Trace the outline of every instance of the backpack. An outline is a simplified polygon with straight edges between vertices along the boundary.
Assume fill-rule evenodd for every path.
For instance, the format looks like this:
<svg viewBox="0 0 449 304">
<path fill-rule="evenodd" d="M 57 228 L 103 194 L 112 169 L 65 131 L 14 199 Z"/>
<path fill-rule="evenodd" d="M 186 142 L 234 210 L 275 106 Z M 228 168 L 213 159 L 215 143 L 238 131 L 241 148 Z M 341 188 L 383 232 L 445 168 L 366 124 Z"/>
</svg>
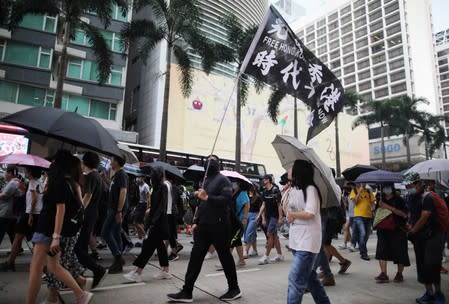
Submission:
<svg viewBox="0 0 449 304">
<path fill-rule="evenodd" d="M 436 216 L 442 233 L 446 233 L 448 231 L 449 223 L 449 211 L 445 201 L 438 194 L 433 191 L 429 191 L 427 195 L 431 195 L 434 201 L 434 204 L 436 212 Z"/>
</svg>

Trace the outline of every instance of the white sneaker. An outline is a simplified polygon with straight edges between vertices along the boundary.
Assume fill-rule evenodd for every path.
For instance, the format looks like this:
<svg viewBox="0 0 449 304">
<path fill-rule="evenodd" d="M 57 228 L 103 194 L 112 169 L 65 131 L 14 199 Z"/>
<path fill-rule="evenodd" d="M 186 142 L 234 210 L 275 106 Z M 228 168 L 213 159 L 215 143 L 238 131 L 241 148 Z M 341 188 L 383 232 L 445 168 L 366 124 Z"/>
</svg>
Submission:
<svg viewBox="0 0 449 304">
<path fill-rule="evenodd" d="M 143 281 L 142 278 L 141 274 L 138 273 L 134 270 L 133 270 L 128 273 L 122 276 L 125 278 L 125 279 L 131 282 L 134 282 L 139 283 Z"/>
<path fill-rule="evenodd" d="M 249 253 L 249 257 L 257 257 L 258 256 L 258 252 L 253 250 Z"/>
<path fill-rule="evenodd" d="M 163 280 L 170 279 L 173 277 L 169 274 L 170 273 L 162 270 L 157 274 L 152 277 L 159 280 Z"/>
<path fill-rule="evenodd" d="M 258 264 L 261 265 L 265 265 L 269 263 L 269 260 L 267 256 L 265 254 L 263 257 L 258 260 Z"/>
<path fill-rule="evenodd" d="M 347 249 L 348 249 L 347 245 L 343 243 L 344 244 L 339 245 L 338 248 L 342 250 Z"/>
<path fill-rule="evenodd" d="M 276 256 L 268 261 L 270 261 L 270 263 L 275 263 L 284 261 L 284 256 L 280 255 L 278 255 Z"/>
<path fill-rule="evenodd" d="M 92 289 L 93 283 L 93 278 L 86 278 L 86 282 L 83 288 L 84 291 L 90 291 Z"/>
<path fill-rule="evenodd" d="M 205 257 L 205 260 L 209 260 L 214 258 L 218 256 L 217 255 L 216 252 L 211 253 L 209 252 L 208 251 Z"/>
<path fill-rule="evenodd" d="M 348 248 L 350 252 L 355 252 L 358 250 L 353 246 L 352 245 Z"/>
</svg>

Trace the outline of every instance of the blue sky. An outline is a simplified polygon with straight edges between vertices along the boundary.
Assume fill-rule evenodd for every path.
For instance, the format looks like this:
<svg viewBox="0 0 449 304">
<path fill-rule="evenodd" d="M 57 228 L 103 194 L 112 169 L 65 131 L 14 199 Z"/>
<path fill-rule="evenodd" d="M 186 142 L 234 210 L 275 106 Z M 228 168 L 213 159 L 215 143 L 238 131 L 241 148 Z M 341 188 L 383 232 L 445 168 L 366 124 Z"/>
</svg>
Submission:
<svg viewBox="0 0 449 304">
<path fill-rule="evenodd" d="M 434 28 L 435 32 L 437 32 L 449 28 L 449 0 L 433 0 L 432 3 L 433 16 L 434 24 Z"/>
</svg>

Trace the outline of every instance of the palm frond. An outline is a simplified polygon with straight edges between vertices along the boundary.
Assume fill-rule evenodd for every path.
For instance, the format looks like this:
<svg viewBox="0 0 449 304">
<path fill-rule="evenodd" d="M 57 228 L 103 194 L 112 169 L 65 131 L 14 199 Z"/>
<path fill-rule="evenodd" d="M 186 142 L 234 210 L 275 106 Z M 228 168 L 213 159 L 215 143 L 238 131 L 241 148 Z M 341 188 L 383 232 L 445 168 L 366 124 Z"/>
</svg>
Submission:
<svg viewBox="0 0 449 304">
<path fill-rule="evenodd" d="M 19 23 L 23 20 L 23 17 L 27 14 L 47 14 L 53 16 L 60 14 L 59 1 L 53 0 L 42 0 L 36 1 L 18 0 L 13 3 L 11 10 L 11 13 L 8 26 L 9 30 L 13 30 L 18 27 Z"/>
<path fill-rule="evenodd" d="M 364 125 L 367 127 L 378 122 L 377 118 L 375 114 L 368 114 L 366 115 L 357 117 L 353 122 L 352 127 L 353 130 L 359 126 Z"/>
<path fill-rule="evenodd" d="M 157 20 L 167 20 L 168 12 L 168 8 L 169 6 L 167 1 L 163 0 L 134 0 L 134 2 L 133 6 L 136 11 L 140 10 L 146 6 L 150 7 L 152 12 Z"/>
<path fill-rule="evenodd" d="M 268 114 L 270 118 L 273 122 L 277 124 L 278 123 L 279 107 L 282 100 L 287 94 L 285 90 L 281 89 L 280 89 L 273 91 L 269 99 L 268 104 Z"/>
<path fill-rule="evenodd" d="M 111 72 L 111 68 L 113 64 L 112 53 L 107 44 L 99 29 L 91 25 L 84 22 L 80 22 L 81 29 L 85 32 L 94 51 L 96 57 L 96 61 L 98 66 L 98 81 L 102 84 L 106 82 Z"/>
<path fill-rule="evenodd" d="M 239 95 L 240 103 L 239 101 L 240 107 L 244 107 L 246 104 L 248 96 L 249 90 L 249 77 L 246 75 L 244 74 L 240 76 L 240 77 L 238 85 Z"/>
<path fill-rule="evenodd" d="M 220 21 L 221 25 L 223 25 L 226 29 L 227 40 L 232 48 L 236 50 L 241 47 L 241 45 L 242 39 L 244 35 L 244 29 L 235 15 L 231 13 L 224 16 Z"/>
<path fill-rule="evenodd" d="M 9 22 L 11 12 L 14 1 L 10 0 L 3 0 L 1 1 L 0 2 L 0 26 L 5 25 L 7 25 Z"/>
<path fill-rule="evenodd" d="M 257 94 L 260 94 L 262 91 L 266 86 L 267 85 L 263 82 L 255 78 L 253 78 L 254 84 L 255 89 Z"/>
<path fill-rule="evenodd" d="M 184 97 L 190 96 L 192 90 L 193 76 L 193 72 L 190 59 L 188 53 L 184 49 L 177 45 L 173 46 L 173 52 L 177 60 L 178 65 L 181 72 L 180 79 L 179 79 L 181 86 L 181 90 Z"/>
<path fill-rule="evenodd" d="M 85 7 L 82 7 L 82 9 L 90 11 L 95 12 L 98 17 L 101 21 L 105 28 L 109 27 L 112 17 L 113 9 L 112 5 L 113 1 L 108 0 L 96 1 L 90 1 L 84 0 L 86 1 L 82 1 L 85 3 Z"/>
</svg>

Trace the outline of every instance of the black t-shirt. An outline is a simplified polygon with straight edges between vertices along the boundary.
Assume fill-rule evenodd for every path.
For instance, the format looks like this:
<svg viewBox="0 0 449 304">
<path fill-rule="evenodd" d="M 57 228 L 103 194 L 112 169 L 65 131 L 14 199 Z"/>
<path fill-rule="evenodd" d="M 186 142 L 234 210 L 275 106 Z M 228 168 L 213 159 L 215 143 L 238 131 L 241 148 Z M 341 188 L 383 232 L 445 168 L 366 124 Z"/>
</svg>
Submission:
<svg viewBox="0 0 449 304">
<path fill-rule="evenodd" d="M 430 194 L 425 193 L 421 195 L 413 195 L 408 197 L 408 206 L 410 214 L 410 218 L 409 221 L 412 226 L 416 224 L 421 216 L 421 211 L 428 211 L 432 213 L 422 230 L 429 229 L 427 228 L 434 229 L 439 229 L 439 225 L 436 216 L 435 202 Z"/>
<path fill-rule="evenodd" d="M 279 216 L 279 205 L 281 201 L 281 193 L 278 187 L 274 185 L 273 186 L 270 190 L 266 189 L 264 189 L 262 198 L 265 203 L 265 215 L 267 219 L 272 218 L 278 218 Z"/>
<path fill-rule="evenodd" d="M 406 213 L 407 214 L 408 213 L 408 209 L 406 204 L 404 200 L 399 196 L 394 196 L 389 200 L 385 200 L 385 203 L 393 207 Z M 395 214 L 394 213 L 395 223 L 400 226 L 404 226 L 406 222 L 406 219 L 402 217 Z"/>
<path fill-rule="evenodd" d="M 80 226 L 70 221 L 75 217 L 81 205 L 81 203 L 79 199 L 72 190 L 75 191 L 74 185 L 69 186 L 69 180 L 61 179 L 49 182 L 47 191 L 43 194 L 43 208 L 40 214 L 39 221 L 35 231 L 50 237 L 53 235 L 54 231 L 57 204 L 65 204 L 65 213 L 63 225 L 61 233 L 62 236 L 70 237 L 76 235 Z"/>
<path fill-rule="evenodd" d="M 260 196 L 258 196 L 254 199 L 255 198 L 250 198 L 250 205 L 249 212 L 256 213 L 258 213 L 260 210 L 262 204 L 262 200 Z"/>
<path fill-rule="evenodd" d="M 92 195 L 90 202 L 88 206 L 85 211 L 86 218 L 92 217 L 96 217 L 98 213 L 98 209 L 102 199 L 103 193 L 103 182 L 101 177 L 97 171 L 92 171 L 84 177 L 84 193 L 91 193 Z"/>
<path fill-rule="evenodd" d="M 124 171 L 125 170 L 121 169 L 114 175 L 111 181 L 109 195 L 109 201 L 108 206 L 114 210 L 117 210 L 118 203 L 120 195 L 120 192 L 121 188 L 128 188 L 129 183 L 129 179 L 127 175 Z M 126 205 L 126 200 L 124 205 L 125 207 Z"/>
</svg>

